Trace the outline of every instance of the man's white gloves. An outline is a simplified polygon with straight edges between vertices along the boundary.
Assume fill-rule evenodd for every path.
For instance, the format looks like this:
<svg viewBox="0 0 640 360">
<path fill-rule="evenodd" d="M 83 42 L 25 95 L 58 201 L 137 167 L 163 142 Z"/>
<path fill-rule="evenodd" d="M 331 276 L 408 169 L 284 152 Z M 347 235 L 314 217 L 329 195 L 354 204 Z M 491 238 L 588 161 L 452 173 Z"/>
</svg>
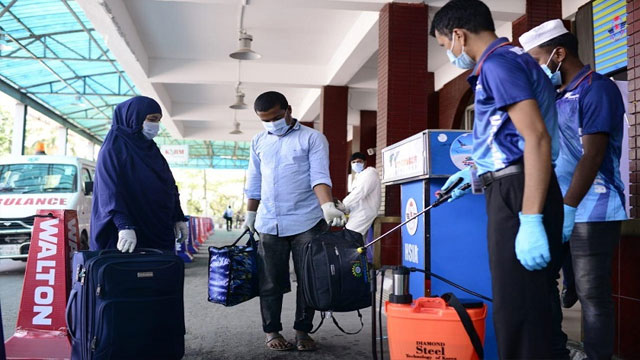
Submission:
<svg viewBox="0 0 640 360">
<path fill-rule="evenodd" d="M 243 230 L 247 230 L 248 229 L 251 233 L 255 233 L 255 229 L 256 211 L 247 211 L 245 220 L 243 226 Z"/>
<path fill-rule="evenodd" d="M 350 211 L 349 210 L 343 202 L 339 200 L 335 200 L 336 208 L 345 214 L 349 214 Z"/>
<path fill-rule="evenodd" d="M 175 238 L 177 242 L 182 243 L 188 239 L 189 235 L 189 227 L 187 222 L 179 221 L 174 224 L 174 232 Z"/>
<path fill-rule="evenodd" d="M 117 249 L 124 253 L 127 252 L 131 253 L 135 249 L 137 242 L 136 232 L 132 229 L 126 229 L 118 231 L 118 236 Z"/>
<path fill-rule="evenodd" d="M 346 220 L 345 215 L 342 211 L 338 210 L 333 202 L 328 202 L 321 205 L 324 217 L 327 223 L 331 226 L 344 226 Z"/>
</svg>

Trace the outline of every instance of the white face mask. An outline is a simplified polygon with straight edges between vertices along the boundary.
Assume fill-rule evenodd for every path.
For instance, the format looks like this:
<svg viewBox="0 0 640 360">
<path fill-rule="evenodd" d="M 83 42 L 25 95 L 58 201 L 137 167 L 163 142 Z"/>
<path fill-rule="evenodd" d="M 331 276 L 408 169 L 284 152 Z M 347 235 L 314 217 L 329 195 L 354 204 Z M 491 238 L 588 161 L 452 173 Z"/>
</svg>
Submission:
<svg viewBox="0 0 640 360">
<path fill-rule="evenodd" d="M 545 65 L 541 65 L 541 67 L 545 73 L 550 79 L 553 85 L 557 87 L 562 85 L 562 77 L 560 71 L 559 71 L 562 64 L 562 62 L 559 63 L 557 67 L 555 72 L 552 73 L 549 67 L 548 66 L 552 58 L 555 53 L 556 49 L 554 49 L 551 54 L 546 64 Z"/>
<path fill-rule="evenodd" d="M 262 123 L 265 129 L 272 134 L 279 136 L 284 135 L 288 129 L 288 126 L 286 122 L 286 116 L 281 119 L 274 121 L 269 122 L 265 122 L 263 121 Z"/>
<path fill-rule="evenodd" d="M 455 66 L 462 69 L 472 69 L 475 65 L 475 61 L 463 50 L 465 50 L 463 45 L 460 56 L 455 56 L 452 51 L 455 44 L 455 40 L 456 36 L 452 34 L 452 43 L 451 48 L 447 50 L 447 55 L 451 63 Z"/>
<path fill-rule="evenodd" d="M 144 121 L 143 123 L 143 127 L 142 132 L 145 137 L 150 140 L 152 139 L 158 134 L 160 125 L 159 122 L 152 122 Z"/>
<path fill-rule="evenodd" d="M 363 171 L 364 169 L 364 163 L 358 162 L 351 164 L 351 167 L 354 172 L 359 173 Z"/>
</svg>

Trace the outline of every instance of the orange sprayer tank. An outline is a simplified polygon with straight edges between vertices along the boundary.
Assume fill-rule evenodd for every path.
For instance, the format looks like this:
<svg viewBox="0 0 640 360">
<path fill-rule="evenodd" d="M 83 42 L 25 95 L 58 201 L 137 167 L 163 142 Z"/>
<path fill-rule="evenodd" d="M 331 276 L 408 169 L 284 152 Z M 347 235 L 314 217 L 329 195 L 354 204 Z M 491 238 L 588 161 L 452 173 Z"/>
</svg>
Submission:
<svg viewBox="0 0 640 360">
<path fill-rule="evenodd" d="M 395 304 L 386 301 L 385 308 L 387 319 L 387 328 L 390 352 L 391 360 L 410 359 L 457 360 L 470 360 L 479 359 L 458 315 L 453 307 L 448 306 L 443 299 L 436 297 L 422 297 L 415 300 L 411 305 Z M 487 314 L 487 305 L 482 303 L 482 307 L 466 309 L 483 344 L 485 336 L 485 321 Z"/>
</svg>

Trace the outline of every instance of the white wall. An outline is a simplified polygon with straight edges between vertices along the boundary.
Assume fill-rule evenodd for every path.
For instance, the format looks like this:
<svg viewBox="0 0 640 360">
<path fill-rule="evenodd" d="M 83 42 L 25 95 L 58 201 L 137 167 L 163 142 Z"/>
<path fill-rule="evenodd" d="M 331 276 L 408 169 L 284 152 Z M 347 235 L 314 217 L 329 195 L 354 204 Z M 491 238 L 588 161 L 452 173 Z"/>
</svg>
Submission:
<svg viewBox="0 0 640 360">
<path fill-rule="evenodd" d="M 562 0 L 562 15 L 563 19 L 569 19 L 573 20 L 574 17 L 579 7 L 589 2 L 588 0 Z"/>
</svg>

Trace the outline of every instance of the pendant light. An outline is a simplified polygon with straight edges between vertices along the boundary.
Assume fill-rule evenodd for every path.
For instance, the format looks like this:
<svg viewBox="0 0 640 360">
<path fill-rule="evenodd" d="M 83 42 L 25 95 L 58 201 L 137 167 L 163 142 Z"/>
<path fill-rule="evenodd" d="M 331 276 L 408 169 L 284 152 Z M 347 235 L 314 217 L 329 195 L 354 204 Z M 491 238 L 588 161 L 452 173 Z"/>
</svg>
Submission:
<svg viewBox="0 0 640 360">
<path fill-rule="evenodd" d="M 245 95 L 237 86 L 236 91 L 236 98 L 235 103 L 229 106 L 231 109 L 238 110 L 247 109 L 248 105 L 244 102 Z"/>
<path fill-rule="evenodd" d="M 261 55 L 251 49 L 251 43 L 253 40 L 253 36 L 245 32 L 247 31 L 241 30 L 239 38 L 239 49 L 229 55 L 231 58 L 239 60 L 256 60 L 261 58 Z"/>
<path fill-rule="evenodd" d="M 240 129 L 240 124 L 237 120 L 237 112 L 234 111 L 234 120 L 233 124 L 234 128 L 229 134 L 237 135 L 243 133 Z"/>
</svg>

